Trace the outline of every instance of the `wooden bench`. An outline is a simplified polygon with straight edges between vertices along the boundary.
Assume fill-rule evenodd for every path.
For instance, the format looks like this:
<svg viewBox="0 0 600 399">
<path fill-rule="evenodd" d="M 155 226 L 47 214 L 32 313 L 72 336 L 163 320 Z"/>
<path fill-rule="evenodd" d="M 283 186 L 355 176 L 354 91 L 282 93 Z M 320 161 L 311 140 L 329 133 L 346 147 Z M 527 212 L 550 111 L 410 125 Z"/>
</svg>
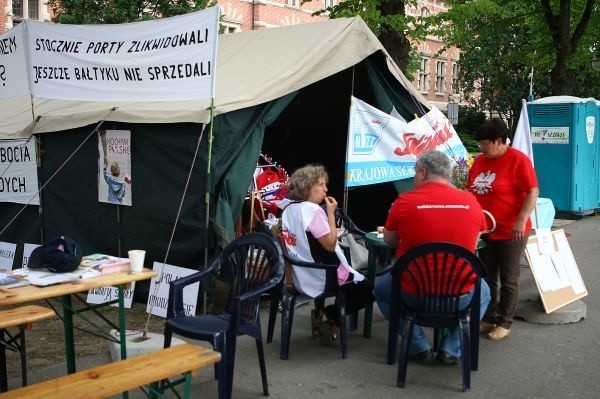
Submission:
<svg viewBox="0 0 600 399">
<path fill-rule="evenodd" d="M 25 329 L 31 329 L 32 323 L 53 317 L 55 314 L 53 310 L 48 308 L 36 305 L 28 305 L 0 311 L 0 367 L 2 367 L 0 374 L 0 391 L 3 392 L 7 390 L 6 353 L 6 348 L 20 353 L 21 367 L 22 385 L 26 387 L 27 383 L 26 349 L 25 334 Z M 12 327 L 18 327 L 19 331 L 15 334 L 11 334 L 7 329 Z"/>
<path fill-rule="evenodd" d="M 0 394 L 0 398 L 22 398 L 35 399 L 62 398 L 81 399 L 104 398 L 147 385 L 155 383 L 173 376 L 184 374 L 185 378 L 184 398 L 189 398 L 191 389 L 191 376 L 198 369 L 215 363 L 221 360 L 221 354 L 213 350 L 190 344 L 183 344 L 103 365 L 50 380 L 44 381 Z"/>
</svg>

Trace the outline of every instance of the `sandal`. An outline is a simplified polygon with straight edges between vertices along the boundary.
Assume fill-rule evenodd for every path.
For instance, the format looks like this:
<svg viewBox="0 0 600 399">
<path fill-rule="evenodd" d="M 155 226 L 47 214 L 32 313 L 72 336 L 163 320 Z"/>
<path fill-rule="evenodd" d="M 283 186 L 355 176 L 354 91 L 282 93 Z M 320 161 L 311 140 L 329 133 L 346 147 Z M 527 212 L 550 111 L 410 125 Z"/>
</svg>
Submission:
<svg viewBox="0 0 600 399">
<path fill-rule="evenodd" d="M 322 336 L 323 343 L 328 346 L 337 347 L 338 345 L 338 341 L 339 329 L 333 320 L 327 320 L 321 324 L 321 329 L 320 333 Z"/>
<path fill-rule="evenodd" d="M 488 338 L 491 340 L 500 340 L 504 339 L 510 335 L 510 329 L 505 328 L 500 326 L 496 326 L 493 330 L 488 333 Z"/>
<path fill-rule="evenodd" d="M 313 340 L 315 340 L 320 337 L 321 337 L 321 326 L 324 314 L 325 313 L 321 310 L 317 311 L 313 309 L 312 311 L 311 309 L 311 331 Z"/>
</svg>

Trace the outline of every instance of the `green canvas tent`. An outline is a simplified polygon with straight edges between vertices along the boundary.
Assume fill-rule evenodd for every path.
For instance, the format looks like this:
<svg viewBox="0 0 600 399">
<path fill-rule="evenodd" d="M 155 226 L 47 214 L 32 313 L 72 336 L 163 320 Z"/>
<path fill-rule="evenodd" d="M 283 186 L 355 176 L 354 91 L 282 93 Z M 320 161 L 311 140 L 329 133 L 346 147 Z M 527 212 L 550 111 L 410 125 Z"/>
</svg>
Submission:
<svg viewBox="0 0 600 399">
<path fill-rule="evenodd" d="M 39 142 L 39 182 L 42 187 L 40 206 L 0 203 L 1 241 L 38 243 L 61 234 L 69 235 L 80 243 L 85 253 L 100 252 L 122 255 L 129 248 L 147 249 L 147 260 L 163 261 L 169 248 L 167 263 L 196 268 L 202 261 L 205 238 L 211 248 L 232 240 L 234 223 L 240 214 L 245 195 L 261 149 L 290 170 L 309 162 L 322 162 L 330 171 L 330 192 L 341 202 L 350 95 L 355 96 L 387 112 L 394 108 L 407 119 L 426 113 L 428 105 L 391 60 L 381 44 L 359 17 L 220 36 L 217 56 L 214 136 L 210 182 L 206 178 L 208 129 L 202 129 L 210 120 L 209 101 L 141 102 L 91 102 L 20 98 L 2 101 L 0 109 L 0 139 L 35 137 Z M 132 139 L 133 207 L 118 206 L 97 202 L 98 162 L 96 124 L 103 120 L 102 129 L 130 129 Z M 366 213 L 374 225 L 381 224 L 394 195 L 390 184 L 385 188 L 370 186 L 349 195 L 349 209 L 352 214 Z M 206 231 L 206 192 L 210 192 L 211 228 Z M 171 235 L 177 214 L 179 220 L 172 242 Z M 20 267 L 19 250 L 14 267 Z M 186 196 L 180 209 L 180 202 L 185 188 Z M 200 138 L 198 154 L 194 151 Z"/>
</svg>

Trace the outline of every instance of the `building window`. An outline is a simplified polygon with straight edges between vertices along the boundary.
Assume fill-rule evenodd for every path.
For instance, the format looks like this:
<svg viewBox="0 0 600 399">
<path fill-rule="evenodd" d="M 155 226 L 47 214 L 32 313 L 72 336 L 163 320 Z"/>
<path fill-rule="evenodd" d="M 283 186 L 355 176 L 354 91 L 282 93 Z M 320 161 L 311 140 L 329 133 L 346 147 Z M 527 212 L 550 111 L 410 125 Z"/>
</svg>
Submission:
<svg viewBox="0 0 600 399">
<path fill-rule="evenodd" d="M 421 8 L 420 16 L 423 17 L 428 17 L 429 15 L 429 11 L 426 7 L 422 7 L 424 8 Z"/>
<path fill-rule="evenodd" d="M 239 32 L 241 31 L 241 27 L 240 24 L 230 22 L 220 21 L 221 29 L 220 33 L 227 34 Z"/>
<path fill-rule="evenodd" d="M 38 0 L 28 0 L 28 18 L 31 19 L 38 20 L 39 18 L 39 4 Z"/>
<path fill-rule="evenodd" d="M 435 93 L 445 93 L 446 89 L 446 62 L 442 60 L 438 60 L 436 63 L 436 70 Z"/>
<path fill-rule="evenodd" d="M 299 5 L 300 0 L 286 0 L 286 4 L 293 7 L 298 7 Z"/>
<path fill-rule="evenodd" d="M 428 90 L 429 68 L 429 59 L 427 58 L 422 58 L 421 61 L 421 66 L 419 72 L 419 76 L 418 89 L 423 92 L 427 92 Z"/>
<path fill-rule="evenodd" d="M 454 94 L 459 94 L 459 85 L 458 80 L 459 70 L 458 63 L 454 62 L 452 65 L 452 82 L 451 93 Z"/>
<path fill-rule="evenodd" d="M 22 19 L 23 17 L 23 0 L 13 0 L 12 3 L 12 9 L 13 17 L 16 18 Z"/>
<path fill-rule="evenodd" d="M 40 19 L 39 0 L 12 0 L 12 9 L 13 19 L 17 22 L 23 19 L 29 19 L 38 20 Z"/>
</svg>

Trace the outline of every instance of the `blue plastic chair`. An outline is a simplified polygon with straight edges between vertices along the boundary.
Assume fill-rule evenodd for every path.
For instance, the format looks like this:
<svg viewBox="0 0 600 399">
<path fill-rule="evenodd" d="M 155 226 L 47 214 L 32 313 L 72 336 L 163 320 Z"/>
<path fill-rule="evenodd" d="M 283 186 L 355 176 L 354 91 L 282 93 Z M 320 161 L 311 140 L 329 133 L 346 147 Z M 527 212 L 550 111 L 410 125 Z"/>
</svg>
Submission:
<svg viewBox="0 0 600 399">
<path fill-rule="evenodd" d="M 177 280 L 170 282 L 169 302 L 164 333 L 164 348 L 169 347 L 173 333 L 192 339 L 210 342 L 215 350 L 221 353 L 223 359 L 215 365 L 215 374 L 218 380 L 219 399 L 229 399 L 232 395 L 232 391 L 237 335 L 247 335 L 255 338 L 258 355 L 264 396 L 269 396 L 259 313 L 260 296 L 282 282 L 283 273 L 283 256 L 279 245 L 272 236 L 261 233 L 252 233 L 240 237 L 226 246 L 218 258 L 208 269 Z M 229 292 L 224 311 L 217 315 L 187 315 L 184 310 L 183 291 L 185 287 L 200 281 L 211 283 L 219 281 L 229 286 Z"/>
<path fill-rule="evenodd" d="M 479 258 L 466 248 L 451 243 L 435 242 L 421 245 L 411 249 L 398 259 L 392 268 L 392 289 L 388 341 L 387 362 L 392 365 L 397 352 L 398 330 L 401 324 L 402 329 L 397 380 L 397 386 L 403 388 L 405 384 L 409 350 L 414 324 L 427 327 L 444 328 L 459 326 L 461 333 L 461 363 L 463 392 L 470 390 L 470 371 L 478 369 L 480 305 L 480 279 L 486 277 L 485 267 Z M 400 283 L 402 276 L 409 278 L 416 289 L 417 306 L 413 308 L 403 301 Z M 476 280 L 474 293 L 468 306 L 463 309 L 459 309 L 459 300 L 463 293 L 469 290 L 465 287 L 473 278 Z M 433 290 L 436 294 L 432 295 Z"/>
</svg>

